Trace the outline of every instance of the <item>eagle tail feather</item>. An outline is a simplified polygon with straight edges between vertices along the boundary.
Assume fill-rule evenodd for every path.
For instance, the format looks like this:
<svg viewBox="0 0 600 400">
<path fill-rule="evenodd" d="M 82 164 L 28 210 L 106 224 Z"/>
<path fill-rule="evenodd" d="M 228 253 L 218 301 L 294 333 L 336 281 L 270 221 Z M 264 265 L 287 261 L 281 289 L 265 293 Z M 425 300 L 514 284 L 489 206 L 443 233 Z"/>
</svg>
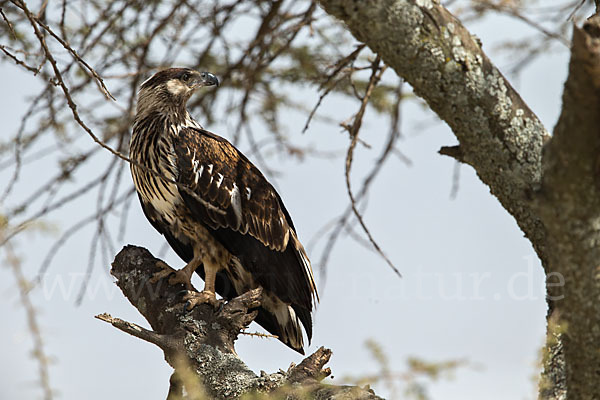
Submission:
<svg viewBox="0 0 600 400">
<path fill-rule="evenodd" d="M 303 334 L 301 324 L 306 326 L 302 320 L 297 314 L 293 307 L 286 304 L 280 301 L 273 302 L 267 301 L 260 309 L 255 321 L 272 334 L 278 336 L 278 339 L 292 349 L 304 355 L 304 347 Z"/>
</svg>

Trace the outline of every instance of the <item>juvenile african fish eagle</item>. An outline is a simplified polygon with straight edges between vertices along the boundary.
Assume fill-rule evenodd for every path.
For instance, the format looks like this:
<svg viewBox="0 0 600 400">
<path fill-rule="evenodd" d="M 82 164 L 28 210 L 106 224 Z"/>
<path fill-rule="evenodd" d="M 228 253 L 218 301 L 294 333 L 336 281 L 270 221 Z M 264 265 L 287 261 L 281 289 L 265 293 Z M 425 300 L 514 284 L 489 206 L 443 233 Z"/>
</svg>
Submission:
<svg viewBox="0 0 600 400">
<path fill-rule="evenodd" d="M 163 270 L 154 275 L 153 282 L 170 276 L 169 284 L 183 283 L 189 291 L 185 298 L 193 306 L 199 303 L 216 303 L 215 291 L 227 300 L 259 286 L 263 288 L 263 297 L 256 321 L 289 347 L 303 354 L 302 324 L 310 341 L 312 334 L 312 309 L 318 298 L 310 262 L 298 238 L 290 216 L 277 192 L 264 176 L 244 155 L 225 139 L 203 129 L 186 111 L 186 103 L 195 90 L 204 86 L 218 85 L 218 80 L 213 74 L 184 68 L 170 68 L 157 73 L 141 85 L 130 146 L 131 170 L 135 186 L 145 215 L 155 229 L 164 235 L 171 247 L 188 265 L 176 271 L 161 263 Z M 194 270 L 206 281 L 203 292 L 194 292 L 190 281 Z"/>
</svg>

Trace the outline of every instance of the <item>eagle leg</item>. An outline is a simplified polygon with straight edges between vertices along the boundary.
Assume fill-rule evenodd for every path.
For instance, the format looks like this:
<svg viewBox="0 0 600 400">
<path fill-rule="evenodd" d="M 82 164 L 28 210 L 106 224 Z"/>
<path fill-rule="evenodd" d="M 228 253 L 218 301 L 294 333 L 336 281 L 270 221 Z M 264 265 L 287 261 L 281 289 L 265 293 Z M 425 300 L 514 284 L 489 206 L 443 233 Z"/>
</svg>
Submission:
<svg viewBox="0 0 600 400">
<path fill-rule="evenodd" d="M 169 277 L 169 285 L 184 284 L 187 290 L 194 290 L 194 289 L 191 283 L 191 277 L 193 273 L 201 264 L 201 258 L 194 257 L 186 266 L 179 270 L 175 270 L 161 260 L 157 261 L 156 266 L 162 269 L 161 270 L 153 274 L 150 280 L 151 283 L 155 283 L 162 279 Z"/>
<path fill-rule="evenodd" d="M 210 304 L 217 309 L 219 302 L 216 298 L 215 289 L 216 274 L 221 269 L 208 263 L 204 263 L 205 275 L 205 286 L 203 292 L 196 292 L 191 283 L 191 277 L 193 273 L 202 263 L 201 257 L 194 257 L 186 266 L 179 270 L 175 270 L 164 262 L 160 260 L 156 262 L 156 266 L 162 269 L 153 274 L 150 282 L 154 284 L 160 280 L 169 277 L 169 285 L 184 284 L 188 292 L 184 295 L 183 300 L 186 301 L 186 309 L 193 309 L 196 305 L 206 303 Z"/>
<path fill-rule="evenodd" d="M 206 303 L 211 304 L 214 308 L 218 308 L 219 302 L 216 298 L 215 289 L 216 274 L 221 269 L 217 266 L 207 262 L 204 263 L 205 277 L 205 286 L 203 291 L 199 293 L 197 292 L 188 292 L 183 299 L 187 301 L 186 308 L 191 309 L 199 304 Z"/>
</svg>

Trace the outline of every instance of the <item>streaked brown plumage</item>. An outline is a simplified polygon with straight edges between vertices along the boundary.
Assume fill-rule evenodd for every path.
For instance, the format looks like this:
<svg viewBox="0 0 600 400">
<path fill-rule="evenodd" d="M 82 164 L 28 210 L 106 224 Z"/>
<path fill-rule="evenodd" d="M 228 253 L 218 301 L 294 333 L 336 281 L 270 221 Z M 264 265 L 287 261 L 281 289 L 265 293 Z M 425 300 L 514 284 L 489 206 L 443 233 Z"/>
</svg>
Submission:
<svg viewBox="0 0 600 400">
<path fill-rule="evenodd" d="M 142 84 L 138 98 L 138 107 L 131 140 L 130 155 L 133 160 L 148 169 L 159 173 L 161 177 L 132 164 L 131 171 L 144 213 L 153 226 L 163 234 L 176 253 L 188 264 L 169 279 L 171 283 L 182 282 L 191 290 L 190 278 L 194 270 L 206 281 L 205 290 L 189 297 L 195 302 L 214 302 L 215 291 L 225 298 L 231 298 L 260 285 L 264 290 L 263 303 L 255 320 L 292 349 L 303 353 L 302 324 L 310 341 L 312 334 L 312 308 L 318 297 L 309 260 L 297 237 L 292 221 L 279 196 L 260 171 L 227 140 L 205 130 L 190 116 L 185 107 L 188 99 L 197 87 L 219 84 L 214 75 L 183 68 L 173 68 L 159 72 Z M 156 278 L 167 277 L 173 271 L 167 269 Z"/>
</svg>

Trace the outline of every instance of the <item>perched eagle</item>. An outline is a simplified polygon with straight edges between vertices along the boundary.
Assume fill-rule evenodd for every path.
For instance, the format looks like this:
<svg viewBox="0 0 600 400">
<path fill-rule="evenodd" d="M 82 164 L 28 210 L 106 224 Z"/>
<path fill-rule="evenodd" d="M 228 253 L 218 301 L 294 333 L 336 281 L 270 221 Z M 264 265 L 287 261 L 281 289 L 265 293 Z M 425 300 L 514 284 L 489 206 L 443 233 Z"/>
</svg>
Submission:
<svg viewBox="0 0 600 400">
<path fill-rule="evenodd" d="M 308 339 L 312 336 L 312 309 L 318 298 L 310 262 L 298 238 L 290 216 L 277 192 L 264 176 L 244 155 L 225 139 L 202 128 L 186 111 L 186 103 L 196 89 L 205 86 L 218 85 L 218 80 L 213 74 L 184 68 L 171 68 L 159 72 L 144 82 L 139 90 L 137 108 L 130 146 L 131 170 L 135 186 L 145 215 L 156 230 L 163 234 L 172 248 L 188 264 L 177 272 L 163 264 L 163 270 L 154 276 L 154 281 L 170 276 L 169 284 L 184 283 L 189 291 L 185 298 L 192 304 L 216 302 L 215 292 L 228 300 L 260 285 L 263 289 L 263 299 L 256 321 L 289 347 L 303 354 L 303 337 L 300 323 L 304 326 Z M 190 281 L 194 270 L 206 281 L 203 292 L 194 292 Z"/>
</svg>

